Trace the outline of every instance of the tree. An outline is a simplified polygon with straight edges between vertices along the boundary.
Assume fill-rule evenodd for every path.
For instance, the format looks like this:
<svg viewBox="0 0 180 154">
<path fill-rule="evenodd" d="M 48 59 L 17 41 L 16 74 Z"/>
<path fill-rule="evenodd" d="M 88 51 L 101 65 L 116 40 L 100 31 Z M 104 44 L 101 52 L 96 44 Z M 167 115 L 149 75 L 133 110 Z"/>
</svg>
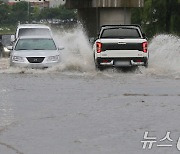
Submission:
<svg viewBox="0 0 180 154">
<path fill-rule="evenodd" d="M 9 21 L 8 20 L 10 16 L 11 11 L 9 6 L 1 1 L 0 2 L 0 24 L 8 23 Z"/>
<path fill-rule="evenodd" d="M 180 8 L 180 5 L 179 0 L 145 0 L 145 4 L 144 8 L 140 9 L 133 9 L 132 22 L 135 23 L 141 24 L 144 29 L 149 36 L 150 37 L 151 37 L 157 33 L 174 33 L 178 34 L 180 33 L 180 29 L 178 25 L 180 25 L 180 21 L 178 17 Z"/>
<path fill-rule="evenodd" d="M 76 16 L 76 12 L 75 14 L 74 10 L 69 10 L 64 7 L 64 6 L 60 6 L 56 8 L 49 8 L 43 9 L 41 13 L 40 14 L 40 18 L 47 19 L 54 19 L 52 18 L 57 19 L 64 19 L 62 20 L 66 19 L 69 19 L 74 18 L 75 20 Z"/>
<path fill-rule="evenodd" d="M 20 1 L 22 2 L 14 3 L 16 4 L 12 5 L 12 22 L 15 23 L 18 21 L 21 21 L 19 22 L 23 23 L 27 22 L 29 17 L 28 16 L 29 12 L 28 14 L 28 3 L 24 1 Z"/>
<path fill-rule="evenodd" d="M 32 14 L 32 20 L 38 20 L 39 18 L 39 14 L 40 16 L 41 11 L 39 7 L 35 6 L 32 11 L 33 12 L 29 14 Z"/>
</svg>

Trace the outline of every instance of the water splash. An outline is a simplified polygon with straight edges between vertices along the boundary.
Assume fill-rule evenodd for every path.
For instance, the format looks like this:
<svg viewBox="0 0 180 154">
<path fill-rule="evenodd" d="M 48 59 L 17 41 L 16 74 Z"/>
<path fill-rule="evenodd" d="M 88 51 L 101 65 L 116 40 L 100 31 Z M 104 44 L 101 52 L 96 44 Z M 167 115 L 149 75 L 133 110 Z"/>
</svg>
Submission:
<svg viewBox="0 0 180 154">
<path fill-rule="evenodd" d="M 62 62 L 60 65 L 53 68 L 52 67 L 53 70 L 62 71 L 74 71 L 87 72 L 96 70 L 94 68 L 93 53 L 92 48 L 90 44 L 87 36 L 82 27 L 78 26 L 77 28 L 67 31 L 56 31 L 56 33 L 54 35 L 56 41 L 59 46 L 64 46 L 64 48 L 66 49 L 62 50 Z"/>
<path fill-rule="evenodd" d="M 165 76 L 172 76 L 178 78 L 180 77 L 180 38 L 176 36 L 163 34 L 161 35 L 155 36 L 150 43 L 149 46 L 150 57 L 149 62 L 149 68 L 147 69 L 142 69 L 143 74 L 149 74 Z"/>
<path fill-rule="evenodd" d="M 13 68 L 9 67 L 9 59 L 0 59 L 0 73 L 51 73 L 68 72 L 72 75 L 75 73 L 82 74 L 86 74 L 95 76 L 100 74 L 113 76 L 113 74 L 116 76 L 122 74 L 129 75 L 127 73 L 116 71 L 107 70 L 101 73 L 95 71 L 92 48 L 86 35 L 82 27 L 79 26 L 75 28 L 68 30 L 54 30 L 54 36 L 55 40 L 58 46 L 63 46 L 65 49 L 61 51 L 62 55 L 62 62 L 57 66 L 50 68 L 46 70 L 40 70 L 21 68 Z M 180 77 L 180 38 L 176 36 L 161 34 L 163 35 L 158 35 L 153 38 L 149 44 L 150 59 L 149 60 L 149 68 L 140 67 L 138 71 L 134 71 L 130 74 L 139 74 L 151 76 L 158 76 L 171 77 L 179 79 Z"/>
</svg>

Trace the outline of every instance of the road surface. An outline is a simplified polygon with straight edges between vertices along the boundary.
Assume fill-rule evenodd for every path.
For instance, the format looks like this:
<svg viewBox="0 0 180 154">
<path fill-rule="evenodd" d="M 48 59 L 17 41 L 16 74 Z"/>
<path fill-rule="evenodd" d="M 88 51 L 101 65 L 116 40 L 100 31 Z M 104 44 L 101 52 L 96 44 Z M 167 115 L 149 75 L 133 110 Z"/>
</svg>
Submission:
<svg viewBox="0 0 180 154">
<path fill-rule="evenodd" d="M 115 154 L 122 153 L 157 153 L 161 154 L 180 153 L 176 148 L 177 141 L 180 136 L 179 122 L 180 99 L 180 80 L 168 79 L 163 79 L 156 77 L 149 77 L 139 74 L 130 73 L 111 75 L 104 73 L 98 73 L 95 75 L 76 73 L 67 73 L 49 74 L 1 74 L 0 81 L 0 153 L 5 154 L 62 154 L 107 154 L 111 153 Z M 154 145 L 152 150 L 142 150 L 142 142 L 145 130 L 150 132 L 149 136 L 156 136 L 159 140 L 165 136 L 167 131 L 171 131 L 171 135 L 173 147 L 165 148 L 159 148 Z"/>
</svg>

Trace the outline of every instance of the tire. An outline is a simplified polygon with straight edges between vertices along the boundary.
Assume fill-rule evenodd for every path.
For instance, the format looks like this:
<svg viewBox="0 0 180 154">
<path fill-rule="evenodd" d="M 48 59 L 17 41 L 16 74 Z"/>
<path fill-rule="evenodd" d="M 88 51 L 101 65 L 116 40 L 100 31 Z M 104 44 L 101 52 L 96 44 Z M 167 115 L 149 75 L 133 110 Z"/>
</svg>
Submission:
<svg viewBox="0 0 180 154">
<path fill-rule="evenodd" d="M 95 67 L 97 71 L 103 71 L 104 69 L 104 67 L 103 66 L 99 64 L 98 60 L 95 59 L 95 53 L 94 55 L 94 59 Z"/>
<path fill-rule="evenodd" d="M 104 69 L 104 67 L 98 64 L 95 65 L 96 69 L 96 70 L 101 71 L 105 70 Z"/>
<path fill-rule="evenodd" d="M 148 69 L 148 64 L 149 66 L 148 61 L 149 60 L 146 60 L 144 65 L 146 69 L 147 67 Z"/>
</svg>

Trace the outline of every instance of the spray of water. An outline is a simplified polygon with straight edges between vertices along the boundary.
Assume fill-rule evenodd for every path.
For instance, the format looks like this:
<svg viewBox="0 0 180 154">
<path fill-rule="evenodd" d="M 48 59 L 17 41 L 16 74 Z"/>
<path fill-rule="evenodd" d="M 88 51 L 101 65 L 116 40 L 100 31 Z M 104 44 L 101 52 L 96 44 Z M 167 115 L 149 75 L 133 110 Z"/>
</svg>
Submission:
<svg viewBox="0 0 180 154">
<path fill-rule="evenodd" d="M 93 75 L 94 77 L 100 73 L 95 71 L 92 48 L 86 35 L 82 27 L 78 25 L 76 28 L 68 30 L 54 30 L 54 36 L 55 40 L 59 47 L 64 47 L 65 49 L 61 51 L 61 57 L 62 61 L 59 65 L 49 69 L 45 70 L 36 70 L 21 68 L 9 68 L 9 60 L 5 59 L 0 59 L 0 73 L 47 73 L 68 72 L 71 74 L 77 73 L 85 75 L 84 73 Z M 180 78 L 180 38 L 175 36 L 162 34 L 163 35 L 158 35 L 153 38 L 149 44 L 150 59 L 149 60 L 149 68 L 140 67 L 140 71 L 131 72 L 137 74 L 142 73 L 143 75 L 168 76 L 174 77 L 176 78 Z M 115 74 L 118 75 L 123 72 L 107 70 L 100 74 L 107 75 L 111 75 Z"/>
<path fill-rule="evenodd" d="M 62 60 L 63 60 L 62 64 L 52 69 L 55 71 L 66 71 L 64 70 L 70 71 L 91 72 L 95 70 L 94 68 L 93 55 L 92 48 L 89 44 L 89 42 L 82 28 L 80 27 L 77 28 L 70 31 L 56 32 L 55 38 L 60 46 L 64 45 L 65 49 L 62 53 Z M 149 60 L 149 68 L 147 69 L 143 67 L 138 71 L 132 72 L 135 73 L 139 73 L 140 71 L 145 75 L 171 76 L 179 78 L 180 76 L 180 38 L 176 36 L 161 34 L 163 35 L 159 35 L 155 36 L 149 44 L 150 59 Z M 106 74 L 112 74 L 112 70 L 108 70 L 103 73 Z M 117 74 L 117 71 L 113 72 Z"/>
<path fill-rule="evenodd" d="M 143 73 L 159 75 L 166 76 L 171 76 L 179 78 L 180 76 L 180 38 L 176 36 L 162 34 L 162 35 L 155 36 L 150 43 L 149 46 L 150 57 L 149 62 L 149 68 L 145 70 L 144 68 Z"/>
<path fill-rule="evenodd" d="M 67 31 L 57 31 L 54 33 L 54 37 L 58 45 L 61 47 L 63 46 L 65 48 L 61 52 L 62 61 L 60 65 L 48 70 L 61 71 L 75 71 L 86 72 L 90 72 L 95 70 L 94 65 L 93 57 L 93 53 L 92 48 L 89 42 L 88 38 L 85 33 L 82 27 L 80 26 L 77 27 L 77 28 Z"/>
</svg>

